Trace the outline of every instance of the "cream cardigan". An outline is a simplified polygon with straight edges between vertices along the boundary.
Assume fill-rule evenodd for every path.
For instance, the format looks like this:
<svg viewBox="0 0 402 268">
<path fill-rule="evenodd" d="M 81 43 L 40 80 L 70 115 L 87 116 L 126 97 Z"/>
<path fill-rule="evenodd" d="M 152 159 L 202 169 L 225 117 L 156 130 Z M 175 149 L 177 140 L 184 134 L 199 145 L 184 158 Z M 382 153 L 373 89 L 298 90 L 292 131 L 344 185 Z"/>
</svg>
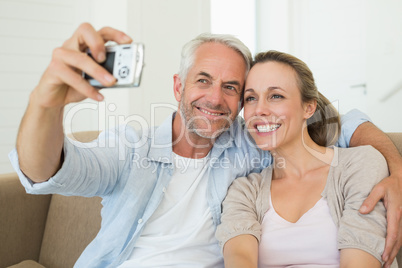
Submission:
<svg viewBox="0 0 402 268">
<path fill-rule="evenodd" d="M 383 264 L 381 257 L 385 246 L 386 226 L 386 211 L 383 203 L 378 203 L 373 212 L 367 215 L 362 215 L 358 211 L 362 203 L 376 184 L 389 175 L 387 165 L 383 156 L 371 146 L 362 146 L 351 148 L 342 148 L 334 147 L 335 154 L 329 172 L 325 188 L 321 195 L 326 198 L 331 215 L 338 230 L 338 249 L 355 248 L 363 250 L 374 256 Z M 220 224 L 217 229 L 216 236 L 222 248 L 229 239 L 242 234 L 251 234 L 260 240 L 261 232 L 261 223 L 265 213 L 269 208 L 269 200 L 272 171 L 272 167 L 268 167 L 260 173 L 254 173 L 237 179 L 233 182 L 223 203 L 223 212 Z M 396 260 L 391 267 L 397 267 Z"/>
</svg>

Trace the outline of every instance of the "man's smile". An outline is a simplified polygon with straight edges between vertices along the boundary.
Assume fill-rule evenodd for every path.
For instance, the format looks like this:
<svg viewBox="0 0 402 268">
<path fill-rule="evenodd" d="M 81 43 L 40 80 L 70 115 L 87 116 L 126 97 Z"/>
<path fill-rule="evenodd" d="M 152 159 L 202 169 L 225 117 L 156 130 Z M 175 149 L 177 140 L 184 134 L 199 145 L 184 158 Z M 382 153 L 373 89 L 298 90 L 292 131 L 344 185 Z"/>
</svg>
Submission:
<svg viewBox="0 0 402 268">
<path fill-rule="evenodd" d="M 220 116 L 218 117 L 226 115 L 226 113 L 224 113 L 217 111 L 207 110 L 207 109 L 195 106 L 195 108 L 196 108 L 201 112 L 206 115 L 215 117 Z"/>
</svg>

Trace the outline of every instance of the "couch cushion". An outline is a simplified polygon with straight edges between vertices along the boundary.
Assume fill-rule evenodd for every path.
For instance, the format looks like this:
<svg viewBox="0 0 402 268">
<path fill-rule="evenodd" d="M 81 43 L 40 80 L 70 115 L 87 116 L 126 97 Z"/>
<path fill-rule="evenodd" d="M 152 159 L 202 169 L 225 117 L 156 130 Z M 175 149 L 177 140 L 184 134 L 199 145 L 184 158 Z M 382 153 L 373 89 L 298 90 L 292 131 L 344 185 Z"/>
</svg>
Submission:
<svg viewBox="0 0 402 268">
<path fill-rule="evenodd" d="M 15 265 L 10 266 L 7 268 L 46 268 L 46 267 L 34 261 L 30 260 L 25 260 L 27 261 L 24 261 Z"/>
<path fill-rule="evenodd" d="M 51 195 L 27 195 L 17 176 L 17 173 L 0 175 L 0 263 L 0 267 L 6 267 L 28 259 L 38 261 L 40 253 L 40 249 L 45 228 L 46 221 Z"/>
<path fill-rule="evenodd" d="M 94 238 L 100 229 L 101 219 L 100 213 L 101 207 L 101 198 L 97 197 L 90 198 L 80 197 L 67 197 L 59 195 L 53 195 L 50 206 L 39 259 L 40 263 L 47 267 L 67 268 L 71 268 L 86 247 Z"/>
</svg>

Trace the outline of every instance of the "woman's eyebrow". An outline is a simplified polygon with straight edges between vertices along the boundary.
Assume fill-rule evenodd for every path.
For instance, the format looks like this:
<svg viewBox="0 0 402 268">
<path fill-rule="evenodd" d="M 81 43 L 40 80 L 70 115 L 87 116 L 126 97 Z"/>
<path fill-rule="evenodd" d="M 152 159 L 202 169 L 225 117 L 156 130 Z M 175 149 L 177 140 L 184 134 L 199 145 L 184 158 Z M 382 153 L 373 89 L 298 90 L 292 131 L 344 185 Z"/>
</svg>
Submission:
<svg viewBox="0 0 402 268">
<path fill-rule="evenodd" d="M 267 90 L 271 91 L 269 90 L 273 90 L 278 89 L 283 91 L 285 90 L 278 86 L 271 86 L 273 87 L 268 87 Z"/>
<path fill-rule="evenodd" d="M 277 90 L 277 89 L 283 91 L 285 90 L 278 86 L 270 86 L 272 87 L 268 87 L 266 90 L 268 91 Z M 246 88 L 244 92 L 254 92 L 254 89 L 252 88 L 248 88 L 247 90 Z"/>
</svg>

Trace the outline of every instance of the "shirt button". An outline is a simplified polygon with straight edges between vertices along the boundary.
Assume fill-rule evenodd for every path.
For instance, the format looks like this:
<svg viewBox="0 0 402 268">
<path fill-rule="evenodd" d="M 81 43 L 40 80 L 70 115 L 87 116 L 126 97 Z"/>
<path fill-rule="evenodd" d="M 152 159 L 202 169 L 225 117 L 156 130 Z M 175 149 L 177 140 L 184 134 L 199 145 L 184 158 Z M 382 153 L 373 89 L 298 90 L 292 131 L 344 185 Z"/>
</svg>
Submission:
<svg viewBox="0 0 402 268">
<path fill-rule="evenodd" d="M 166 191 L 166 187 L 163 187 L 162 192 L 165 193 Z"/>
<path fill-rule="evenodd" d="M 143 219 L 139 219 L 138 222 L 138 224 L 141 224 L 143 221 Z"/>
</svg>

